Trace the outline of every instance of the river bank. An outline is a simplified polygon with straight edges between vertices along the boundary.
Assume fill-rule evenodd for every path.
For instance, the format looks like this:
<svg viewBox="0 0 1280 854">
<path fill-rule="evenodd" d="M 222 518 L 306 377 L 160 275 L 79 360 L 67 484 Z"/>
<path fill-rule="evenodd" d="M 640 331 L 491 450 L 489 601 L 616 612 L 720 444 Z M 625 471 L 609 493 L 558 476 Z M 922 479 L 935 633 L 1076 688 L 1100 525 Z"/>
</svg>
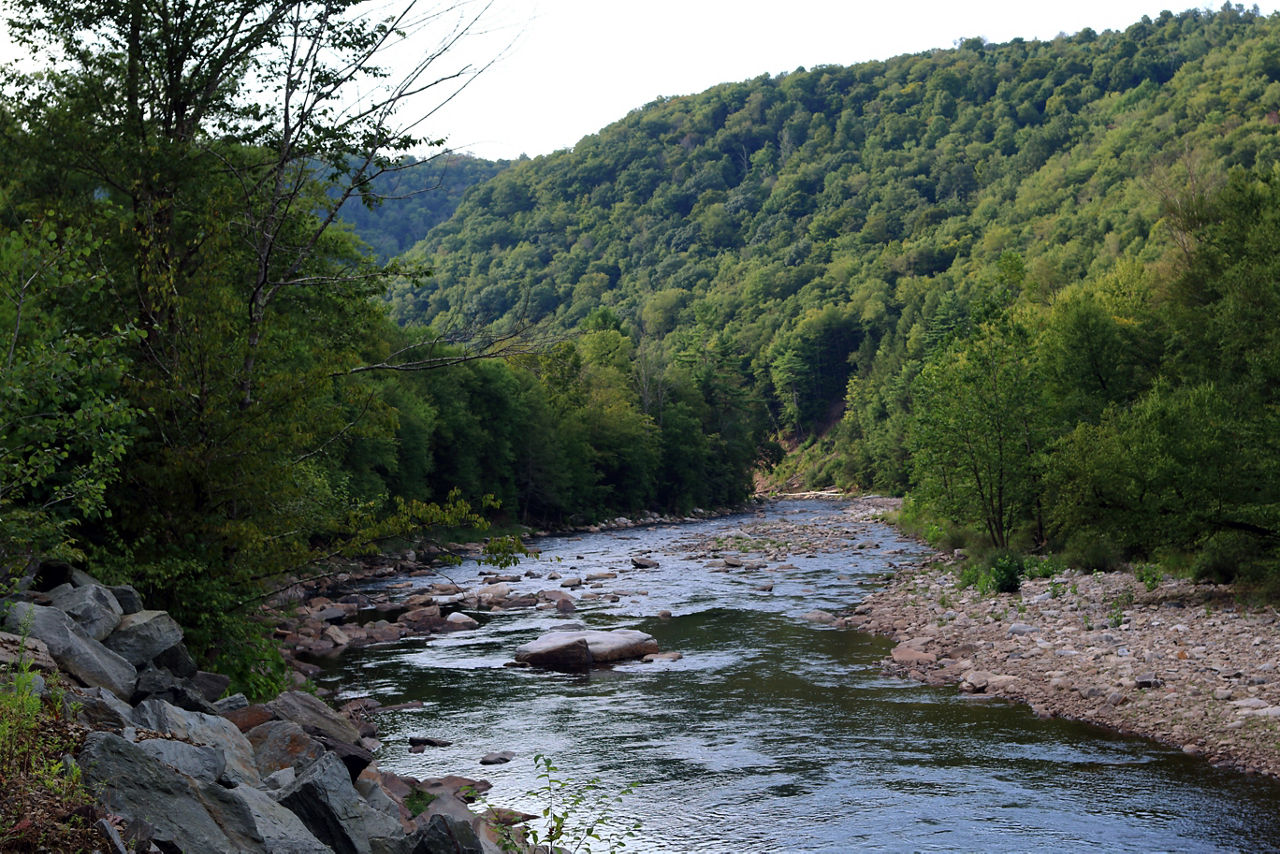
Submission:
<svg viewBox="0 0 1280 854">
<path fill-rule="evenodd" d="M 937 555 L 900 568 L 886 586 L 869 594 L 840 624 L 893 639 L 897 644 L 884 664 L 887 672 L 935 685 L 956 684 L 964 692 L 1004 697 L 1029 704 L 1040 715 L 1074 719 L 1157 740 L 1219 765 L 1280 778 L 1280 639 L 1275 608 L 1245 608 L 1227 586 L 1194 584 L 1184 579 L 1165 579 L 1146 584 L 1127 572 L 1092 574 L 1070 571 L 1051 579 L 1025 580 L 1018 593 L 987 595 L 957 587 L 959 561 L 951 555 Z"/>
</svg>

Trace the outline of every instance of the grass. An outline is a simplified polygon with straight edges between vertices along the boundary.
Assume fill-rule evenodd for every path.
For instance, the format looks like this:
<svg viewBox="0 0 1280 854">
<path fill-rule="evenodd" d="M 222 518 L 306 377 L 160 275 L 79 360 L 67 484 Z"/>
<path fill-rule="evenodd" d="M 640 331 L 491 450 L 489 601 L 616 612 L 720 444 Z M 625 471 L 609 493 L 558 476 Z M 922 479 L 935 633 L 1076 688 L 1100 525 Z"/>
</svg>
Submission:
<svg viewBox="0 0 1280 854">
<path fill-rule="evenodd" d="M 104 850 L 104 838 L 93 826 L 101 811 L 81 781 L 78 767 L 62 758 L 77 753 L 88 730 L 70 720 L 55 675 L 49 677 L 43 695 L 39 688 L 44 678 L 34 670 L 29 660 L 24 657 L 0 670 L 0 850 L 7 852 L 70 851 Z"/>
</svg>

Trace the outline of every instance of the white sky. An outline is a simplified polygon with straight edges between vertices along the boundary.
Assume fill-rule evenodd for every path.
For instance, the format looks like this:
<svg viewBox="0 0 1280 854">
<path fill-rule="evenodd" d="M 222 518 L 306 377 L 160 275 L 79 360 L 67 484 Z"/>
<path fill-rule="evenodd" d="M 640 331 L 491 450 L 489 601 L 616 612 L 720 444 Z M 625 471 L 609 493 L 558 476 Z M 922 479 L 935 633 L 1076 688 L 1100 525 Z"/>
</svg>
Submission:
<svg viewBox="0 0 1280 854">
<path fill-rule="evenodd" d="M 957 40 L 977 36 L 999 43 L 1013 38 L 1044 39 L 1084 29 L 1123 29 L 1146 14 L 1155 19 L 1164 7 L 1176 12 L 1189 7 L 1156 0 L 966 0 L 919 0 L 909 3 L 880 0 L 506 0 L 500 0 L 505 38 L 519 35 L 510 51 L 435 116 L 451 147 L 492 159 L 544 154 L 569 146 L 659 96 L 693 94 L 720 83 L 826 64 L 842 65 L 954 45 Z M 1264 13 L 1273 12 L 1279 3 L 1258 4 Z"/>
<path fill-rule="evenodd" d="M 434 115 L 421 130 L 431 136 L 446 136 L 449 147 L 492 159 L 544 154 L 569 146 L 657 97 L 697 93 L 719 83 L 827 64 L 844 65 L 954 45 L 960 39 L 979 36 L 996 43 L 1015 38 L 1044 39 L 1090 27 L 1098 31 L 1125 28 L 1146 14 L 1155 19 L 1164 7 L 1179 12 L 1183 7 L 1159 0 L 918 0 L 909 4 L 882 0 L 551 0 L 492 0 L 485 34 L 468 38 L 448 52 L 436 66 L 443 75 L 466 63 L 479 67 L 498 57 L 488 69 Z M 428 33 L 415 42 L 415 48 L 428 51 L 437 44 Z M 440 0 L 478 9 L 487 0 Z M 1275 12 L 1280 0 L 1258 4 L 1265 14 Z M 14 56 L 0 34 L 0 56 Z"/>
</svg>

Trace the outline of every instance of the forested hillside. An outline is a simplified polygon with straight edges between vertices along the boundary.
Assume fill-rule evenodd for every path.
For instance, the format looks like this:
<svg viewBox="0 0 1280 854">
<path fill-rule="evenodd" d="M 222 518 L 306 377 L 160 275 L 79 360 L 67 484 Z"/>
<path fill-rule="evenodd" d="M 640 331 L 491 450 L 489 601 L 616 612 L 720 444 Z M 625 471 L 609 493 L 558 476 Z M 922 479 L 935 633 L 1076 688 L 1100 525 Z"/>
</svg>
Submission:
<svg viewBox="0 0 1280 854">
<path fill-rule="evenodd" d="M 489 161 L 463 154 L 443 152 L 424 161 L 408 156 L 396 164 L 397 168 L 375 177 L 362 195 L 347 199 L 340 208 L 339 216 L 352 226 L 380 259 L 386 260 L 401 254 L 413 246 L 429 231 L 452 216 L 465 191 L 474 185 L 482 183 L 507 166 L 508 161 Z"/>
<path fill-rule="evenodd" d="M 466 195 L 456 213 L 408 254 L 435 269 L 430 281 L 395 286 L 390 299 L 396 318 L 461 328 L 513 328 L 537 322 L 554 331 L 597 329 L 602 315 L 621 334 L 617 370 L 628 373 L 646 414 L 665 377 L 714 355 L 722 375 L 762 402 L 778 435 L 809 443 L 784 466 L 814 483 L 913 492 L 921 512 L 976 530 L 992 545 L 1030 548 L 1091 542 L 1095 561 L 1196 553 L 1222 575 L 1275 548 L 1277 537 L 1275 349 L 1275 284 L 1266 278 L 1273 175 L 1280 152 L 1280 21 L 1226 6 L 1144 19 L 1121 32 L 1082 32 L 1047 42 L 963 40 L 955 49 L 756 79 L 649 104 L 567 151 L 516 164 Z"/>
</svg>

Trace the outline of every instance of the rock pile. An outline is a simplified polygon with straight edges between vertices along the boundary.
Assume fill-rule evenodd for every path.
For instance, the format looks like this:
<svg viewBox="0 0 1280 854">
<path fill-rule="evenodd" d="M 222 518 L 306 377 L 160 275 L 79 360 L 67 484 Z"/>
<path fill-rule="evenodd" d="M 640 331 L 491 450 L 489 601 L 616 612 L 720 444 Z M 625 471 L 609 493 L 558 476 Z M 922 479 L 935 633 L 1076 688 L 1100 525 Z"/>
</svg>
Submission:
<svg viewBox="0 0 1280 854">
<path fill-rule="evenodd" d="M 374 704 L 354 700 L 342 714 L 311 694 L 288 691 L 269 703 L 251 706 L 241 694 L 221 699 L 229 679 L 198 670 L 182 642 L 182 630 L 166 612 L 147 610 L 131 587 L 109 587 L 78 571 L 46 590 L 26 592 L 8 604 L 5 626 L 12 634 L 0 633 L 0 660 L 24 659 L 40 670 L 60 669 L 75 684 L 66 694 L 70 709 L 90 731 L 75 759 L 90 790 L 100 792 L 105 807 L 124 821 L 132 850 L 203 852 L 357 852 L 361 854 L 497 853 L 500 849 L 486 821 L 466 807 L 467 792 L 483 791 L 487 783 L 456 778 L 422 781 L 381 772 L 373 760 L 376 730 L 361 714 Z M 104 823 L 104 834 L 123 852 L 125 843 Z M 407 801 L 421 808 L 415 816 Z"/>
</svg>

